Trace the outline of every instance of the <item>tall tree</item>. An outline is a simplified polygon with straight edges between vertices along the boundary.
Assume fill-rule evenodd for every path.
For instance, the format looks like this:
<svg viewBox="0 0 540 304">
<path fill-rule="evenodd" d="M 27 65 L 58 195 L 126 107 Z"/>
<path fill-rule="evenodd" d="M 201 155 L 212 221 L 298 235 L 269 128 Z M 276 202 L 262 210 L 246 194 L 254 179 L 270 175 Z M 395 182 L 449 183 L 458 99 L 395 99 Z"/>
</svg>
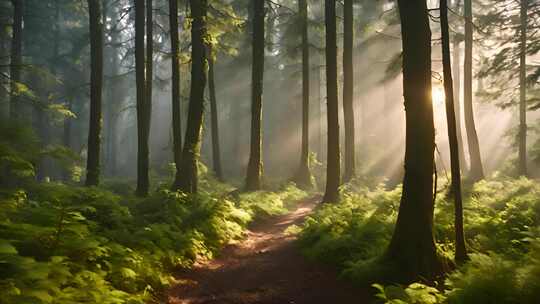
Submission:
<svg viewBox="0 0 540 304">
<path fill-rule="evenodd" d="M 135 0 L 135 58 L 136 70 L 137 128 L 138 140 L 137 163 L 137 183 L 136 194 L 139 196 L 147 196 L 149 189 L 149 146 L 148 142 L 149 134 L 149 122 L 150 112 L 149 104 L 147 100 L 147 83 L 145 71 L 146 67 L 145 52 L 145 0 Z"/>
<path fill-rule="evenodd" d="M 301 188 L 309 188 L 313 187 L 312 178 L 309 166 L 309 123 L 310 101 L 310 58 L 308 32 L 308 7 L 307 0 L 298 0 L 299 10 L 299 14 L 301 30 L 302 69 L 302 137 L 300 162 L 298 170 L 295 177 L 295 181 Z"/>
<path fill-rule="evenodd" d="M 528 18 L 527 14 L 528 8 L 528 0 L 520 0 L 520 37 L 519 56 L 520 60 L 519 73 L 520 97 L 519 108 L 519 116 L 520 120 L 519 129 L 519 148 L 518 152 L 519 156 L 519 175 L 523 176 L 527 176 L 527 108 L 527 90 L 526 67 L 527 45 L 527 28 Z"/>
<path fill-rule="evenodd" d="M 24 0 L 12 0 L 13 12 L 12 40 L 10 58 L 10 91 L 11 95 L 10 100 L 10 117 L 14 119 L 24 119 L 26 114 L 22 113 L 21 99 L 20 99 L 18 86 L 21 81 L 22 57 L 22 45 L 23 23 Z"/>
<path fill-rule="evenodd" d="M 172 56 L 171 60 L 172 68 L 172 93 L 171 97 L 172 105 L 172 118 L 173 140 L 173 153 L 176 170 L 175 180 L 173 184 L 173 188 L 176 188 L 179 184 L 182 177 L 180 170 L 182 155 L 181 107 L 180 86 L 180 59 L 179 36 L 178 7 L 178 0 L 169 0 L 169 21 L 171 45 L 171 50 Z"/>
<path fill-rule="evenodd" d="M 452 40 L 452 45 L 453 49 L 452 52 L 453 58 L 452 62 L 453 66 L 454 90 L 455 116 L 456 114 L 456 127 L 458 139 L 459 156 L 460 164 L 460 168 L 465 175 L 468 171 L 467 164 L 463 146 L 463 142 L 461 122 L 462 113 L 461 104 L 461 49 L 460 47 L 462 39 L 462 34 L 457 32 Z M 457 13 L 461 12 L 461 0 L 456 0 L 454 8 Z"/>
<path fill-rule="evenodd" d="M 107 134 L 107 153 L 108 159 L 107 163 L 108 173 L 111 176 L 115 176 L 117 171 L 118 127 L 119 106 L 121 105 L 122 97 L 122 90 L 119 89 L 120 79 L 120 55 L 119 51 L 120 35 L 118 8 L 109 4 L 111 6 L 109 10 L 110 14 L 110 18 L 112 22 L 112 26 L 110 32 L 110 76 L 111 78 L 108 87 L 108 97 L 109 95 L 107 118 L 108 123 Z"/>
<path fill-rule="evenodd" d="M 90 31 L 91 61 L 90 108 L 90 123 L 88 139 L 88 148 L 86 186 L 97 186 L 99 183 L 100 168 L 101 132 L 102 106 L 103 65 L 103 30 L 101 0 L 88 0 Z"/>
<path fill-rule="evenodd" d="M 326 188 L 325 193 L 323 198 L 323 202 L 335 202 L 339 201 L 340 169 L 339 125 L 338 102 L 337 64 L 337 43 L 336 20 L 336 0 L 325 0 L 325 18 L 326 40 L 326 68 L 327 90 L 327 126 L 328 130 L 327 147 L 327 167 Z"/>
<path fill-rule="evenodd" d="M 0 33 L 0 73 L 6 75 L 8 74 L 9 62 L 10 58 L 9 53 L 9 33 L 3 29 Z M 4 120 L 9 118 L 9 105 L 10 99 L 9 101 L 8 95 L 9 91 L 4 87 L 4 81 L 0 81 L 0 119 Z"/>
<path fill-rule="evenodd" d="M 152 108 L 153 90 L 153 73 L 154 41 L 153 39 L 154 35 L 153 0 L 146 0 L 146 77 L 146 88 L 145 86 L 146 93 L 146 97 L 145 102 L 147 107 L 146 112 L 146 117 L 145 121 L 148 134 L 147 135 L 148 137 L 150 133 L 151 119 Z"/>
<path fill-rule="evenodd" d="M 431 78 L 431 32 L 429 22 L 427 5 L 425 0 L 398 0 L 398 4 L 400 16 L 403 50 L 403 81 L 404 101 L 406 117 L 406 132 L 405 173 L 403 183 L 403 190 L 395 230 L 386 253 L 386 258 L 395 263 L 402 280 L 409 281 L 421 278 L 432 279 L 442 272 L 442 267 L 437 255 L 433 234 L 433 214 L 434 210 L 433 185 L 435 134 L 431 93 L 432 89 Z"/>
<path fill-rule="evenodd" d="M 5 67 L 9 65 L 9 56 L 5 55 L 8 43 L 8 39 L 6 33 L 0 33 L 0 73 L 7 74 L 7 71 L 5 71 Z M 5 120 L 9 118 L 9 102 L 7 89 L 6 91 L 3 86 L 0 89 L 0 118 Z"/>
<path fill-rule="evenodd" d="M 44 99 L 47 105 L 38 110 L 38 126 L 42 145 L 48 145 L 53 142 L 51 137 L 53 129 L 47 116 L 47 108 L 51 100 L 50 96 L 58 96 L 60 92 L 60 86 L 58 81 L 55 81 L 54 85 L 50 88 L 45 88 L 44 92 L 47 96 Z M 52 75 L 57 79 L 61 79 L 61 75 L 60 75 L 57 62 L 60 55 L 60 48 L 61 34 L 60 30 L 61 26 L 60 13 L 60 0 L 55 0 L 52 4 L 54 8 L 54 15 L 52 25 L 53 40 L 52 47 L 52 55 L 48 63 Z M 49 157 L 45 157 L 41 159 L 36 176 L 38 180 L 42 181 L 48 176 L 54 176 L 55 174 L 54 165 Z"/>
<path fill-rule="evenodd" d="M 479 143 L 474 119 L 472 83 L 473 77 L 472 69 L 473 53 L 473 27 L 472 4 L 472 0 L 464 0 L 465 33 L 464 83 L 464 111 L 466 132 L 469 150 L 470 164 L 469 178 L 473 183 L 484 178 L 484 174 L 480 152 Z"/>
<path fill-rule="evenodd" d="M 72 123 L 73 119 L 70 117 L 64 117 L 62 135 L 62 144 L 67 148 L 72 148 Z M 70 181 L 72 177 L 71 170 L 67 169 L 64 169 L 62 173 L 62 178 L 64 182 L 66 182 Z M 69 111 L 73 111 L 73 103 L 72 98 L 68 98 L 66 107 Z M 66 91 L 70 91 L 68 90 L 66 89 Z"/>
<path fill-rule="evenodd" d="M 353 0 L 344 0 L 344 35 L 343 58 L 343 107 L 345 134 L 345 147 L 344 182 L 348 182 L 354 177 L 356 169 L 355 156 L 355 117 L 353 100 L 354 92 L 354 84 L 353 75 L 354 77 L 353 48 L 354 31 L 353 22 Z"/>
<path fill-rule="evenodd" d="M 214 76 L 214 68 L 215 58 L 216 54 L 212 54 L 212 48 L 209 48 L 208 57 L 208 62 L 209 66 L 208 73 L 208 85 L 210 101 L 211 121 L 212 147 L 213 166 L 214 172 L 218 180 L 223 180 L 223 175 L 221 163 L 220 150 L 219 128 L 218 123 L 219 120 L 218 117 L 217 100 Z"/>
<path fill-rule="evenodd" d="M 175 188 L 187 193 L 196 193 L 198 185 L 198 164 L 200 151 L 204 106 L 204 92 L 206 85 L 206 76 L 205 65 L 206 61 L 205 42 L 207 27 L 206 19 L 207 5 L 207 0 L 190 0 L 192 24 L 191 29 L 192 44 L 191 49 L 192 66 L 191 71 L 191 84 L 186 135 L 184 144 L 180 169 L 182 176 Z"/>
<path fill-rule="evenodd" d="M 262 128 L 262 109 L 263 87 L 264 65 L 265 19 L 264 0 L 253 0 L 253 38 L 252 45 L 253 50 L 252 63 L 252 91 L 251 120 L 250 153 L 247 171 L 246 184 L 246 190 L 252 191 L 261 189 L 262 183 L 262 174 L 263 170 L 262 157 L 262 141 L 261 136 Z"/>
<path fill-rule="evenodd" d="M 446 101 L 446 111 L 451 164 L 451 194 L 453 195 L 455 207 L 455 258 L 457 262 L 464 262 L 467 257 L 463 228 L 463 208 L 461 188 L 461 177 L 459 153 L 459 144 L 458 139 L 454 100 L 454 92 L 452 74 L 450 47 L 450 39 L 448 19 L 448 5 L 447 0 L 440 0 L 440 18 L 441 24 L 442 46 L 443 72 Z"/>
</svg>

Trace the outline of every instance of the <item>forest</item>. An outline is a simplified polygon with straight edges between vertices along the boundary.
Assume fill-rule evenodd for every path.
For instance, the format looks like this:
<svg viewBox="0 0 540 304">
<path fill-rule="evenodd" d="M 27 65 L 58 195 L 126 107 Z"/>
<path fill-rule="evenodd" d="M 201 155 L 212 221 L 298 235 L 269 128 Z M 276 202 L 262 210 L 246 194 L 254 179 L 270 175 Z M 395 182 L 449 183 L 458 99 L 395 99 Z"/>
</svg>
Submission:
<svg viewBox="0 0 540 304">
<path fill-rule="evenodd" d="M 351 304 L 355 303 L 418 304 L 540 304 L 540 0 L 0 0 L 0 304 L 147 303 L 194 304 Z"/>
</svg>

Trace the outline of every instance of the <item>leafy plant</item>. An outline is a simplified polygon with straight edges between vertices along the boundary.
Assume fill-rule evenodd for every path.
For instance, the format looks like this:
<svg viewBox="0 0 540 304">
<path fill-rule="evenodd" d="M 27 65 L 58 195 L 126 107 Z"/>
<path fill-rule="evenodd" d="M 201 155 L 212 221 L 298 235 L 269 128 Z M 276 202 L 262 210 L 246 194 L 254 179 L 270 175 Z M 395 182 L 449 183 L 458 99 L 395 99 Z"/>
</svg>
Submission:
<svg viewBox="0 0 540 304">
<path fill-rule="evenodd" d="M 218 192 L 203 191 L 198 195 L 188 195 L 167 190 L 159 190 L 146 199 L 139 199 L 129 195 L 119 195 L 103 189 L 70 186 L 59 183 L 28 183 L 22 188 L 0 192 L 0 303 L 145 303 L 172 282 L 171 270 L 177 267 L 190 267 L 196 260 L 212 258 L 222 247 L 243 237 L 246 227 L 255 217 L 280 211 L 292 204 L 288 201 L 302 198 L 307 194 L 289 185 L 280 192 L 263 192 L 241 195 L 239 199 L 233 201 L 222 189 L 230 189 L 223 185 L 209 185 L 208 189 L 219 189 Z M 120 184 L 110 183 L 110 188 L 125 192 Z"/>
<path fill-rule="evenodd" d="M 382 300 L 386 304 L 405 304 L 409 303 L 414 304 L 434 304 L 445 303 L 446 296 L 437 289 L 433 287 L 418 283 L 414 283 L 404 288 L 404 287 L 398 285 L 384 286 L 377 284 L 372 285 L 377 291 L 376 297 Z"/>
</svg>

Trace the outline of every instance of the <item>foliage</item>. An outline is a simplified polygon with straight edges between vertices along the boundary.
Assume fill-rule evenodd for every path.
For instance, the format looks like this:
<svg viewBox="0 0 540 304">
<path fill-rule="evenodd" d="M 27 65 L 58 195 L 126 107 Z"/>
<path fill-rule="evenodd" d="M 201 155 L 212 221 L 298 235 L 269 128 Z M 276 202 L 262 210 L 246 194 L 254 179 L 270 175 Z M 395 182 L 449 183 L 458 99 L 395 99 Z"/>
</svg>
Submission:
<svg viewBox="0 0 540 304">
<path fill-rule="evenodd" d="M 536 29 L 536 21 L 540 13 L 539 7 L 531 2 L 503 0 L 499 1 L 485 0 L 474 4 L 480 6 L 482 12 L 476 16 L 476 21 L 478 34 L 488 39 L 479 39 L 482 50 L 481 68 L 478 72 L 478 78 L 486 82 L 487 86 L 480 90 L 478 96 L 486 102 L 492 102 L 504 109 L 514 106 L 519 102 L 519 77 L 515 76 L 519 74 L 520 67 L 521 25 L 521 5 L 526 4 L 528 19 L 526 25 L 526 44 L 524 50 L 527 56 L 534 57 L 540 50 L 540 38 Z M 538 104 L 537 91 L 535 87 L 538 83 L 539 67 L 532 65 L 522 67 L 526 74 L 528 95 L 525 102 L 534 108 Z M 490 51 L 496 49 L 495 53 Z"/>
<path fill-rule="evenodd" d="M 35 175 L 34 167 L 33 163 L 39 158 L 39 142 L 35 134 L 32 129 L 20 123 L 4 120 L 0 121 L 0 185 L 5 185 L 15 179 L 24 179 Z"/>
<path fill-rule="evenodd" d="M 404 288 L 398 285 L 392 286 L 383 286 L 379 284 L 375 284 L 371 285 L 379 292 L 376 295 L 379 299 L 383 300 L 385 304 L 404 304 L 408 303 L 421 304 L 433 304 L 444 303 L 446 297 L 440 291 L 433 287 L 418 283 L 414 283 Z"/>
<path fill-rule="evenodd" d="M 250 216 L 261 217 L 284 214 L 292 207 L 291 203 L 295 203 L 302 198 L 306 196 L 306 192 L 302 191 L 292 184 L 288 184 L 283 187 L 281 191 L 270 193 L 262 191 L 241 194 L 239 206 L 243 209 L 249 210 Z"/>
<path fill-rule="evenodd" d="M 56 164 L 63 168 L 69 168 L 73 170 L 76 166 L 79 160 L 79 156 L 71 150 L 63 146 L 57 145 L 51 145 L 43 146 L 37 137 L 33 129 L 27 125 L 13 120 L 4 120 L 0 122 L 0 186 L 12 186 L 30 181 L 36 174 L 36 169 L 35 165 L 42 159 L 46 157 L 54 159 Z"/>
<path fill-rule="evenodd" d="M 24 189 L 5 191 L 0 197 L 0 303 L 145 303 L 172 281 L 171 270 L 177 267 L 189 267 L 198 259 L 212 258 L 217 251 L 228 243 L 242 238 L 247 224 L 264 210 L 271 214 L 282 212 L 291 200 L 299 199 L 306 194 L 290 185 L 278 193 L 242 194 L 239 199 L 233 199 L 225 193 L 203 192 L 197 195 L 189 195 L 162 189 L 145 199 L 138 199 L 131 196 L 121 196 L 100 188 L 86 188 L 69 186 L 58 183 L 28 184 Z M 110 182 L 110 188 L 122 190 L 126 188 Z"/>
<path fill-rule="evenodd" d="M 479 182 L 464 191 L 464 213 L 465 235 L 471 258 L 467 263 L 450 274 L 445 283 L 436 289 L 416 283 L 409 286 L 389 286 L 375 285 L 379 297 L 387 303 L 533 303 L 540 295 L 540 279 L 540 183 L 526 178 L 512 179 L 496 175 L 492 179 Z M 344 276 L 358 283 L 380 279 L 384 281 L 383 273 L 393 270 L 378 259 L 384 252 L 391 236 L 401 193 L 400 187 L 390 191 L 378 186 L 374 190 L 357 188 L 351 193 L 344 189 L 342 203 L 322 206 L 315 214 L 307 219 L 300 234 L 300 241 L 305 253 L 309 257 L 338 267 Z M 434 234 L 441 254 L 452 257 L 454 248 L 453 204 L 445 195 L 439 193 L 436 204 Z"/>
<path fill-rule="evenodd" d="M 305 223 L 304 230 L 300 237 L 300 242 L 306 249 L 306 255 L 311 258 L 320 260 L 340 266 L 346 269 L 353 267 L 353 261 L 366 260 L 377 256 L 382 253 L 381 249 L 386 247 L 397 211 L 395 202 L 399 199 L 400 189 L 389 192 L 384 191 L 380 188 L 372 192 L 366 189 L 361 192 L 343 194 L 342 202 L 338 205 L 328 204 L 321 207 L 314 216 L 308 218 Z"/>
<path fill-rule="evenodd" d="M 448 287 L 451 288 L 449 295 L 449 302 L 454 303 L 517 303 L 518 281 L 514 270 L 515 264 L 495 254 L 487 255 L 477 254 L 473 254 L 470 261 L 461 269 L 451 274 L 447 281 Z"/>
</svg>

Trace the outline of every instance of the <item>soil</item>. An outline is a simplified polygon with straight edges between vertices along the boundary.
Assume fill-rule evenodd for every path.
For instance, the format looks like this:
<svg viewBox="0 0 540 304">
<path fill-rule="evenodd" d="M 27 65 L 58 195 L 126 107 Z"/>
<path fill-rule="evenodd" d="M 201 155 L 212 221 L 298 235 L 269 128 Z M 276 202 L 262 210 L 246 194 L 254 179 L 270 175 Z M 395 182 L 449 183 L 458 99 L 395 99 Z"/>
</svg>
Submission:
<svg viewBox="0 0 540 304">
<path fill-rule="evenodd" d="M 300 202 L 291 213 L 262 220 L 251 226 L 245 239 L 238 243 L 226 247 L 216 259 L 198 264 L 188 270 L 180 270 L 175 275 L 177 282 L 168 292 L 168 303 L 173 304 L 308 304 L 359 304 L 371 302 L 368 288 L 354 287 L 344 280 L 339 280 L 336 272 L 330 268 L 307 260 L 302 254 L 293 236 L 285 230 L 292 225 L 301 225 L 306 216 L 312 212 L 320 198 L 316 197 Z"/>
</svg>

